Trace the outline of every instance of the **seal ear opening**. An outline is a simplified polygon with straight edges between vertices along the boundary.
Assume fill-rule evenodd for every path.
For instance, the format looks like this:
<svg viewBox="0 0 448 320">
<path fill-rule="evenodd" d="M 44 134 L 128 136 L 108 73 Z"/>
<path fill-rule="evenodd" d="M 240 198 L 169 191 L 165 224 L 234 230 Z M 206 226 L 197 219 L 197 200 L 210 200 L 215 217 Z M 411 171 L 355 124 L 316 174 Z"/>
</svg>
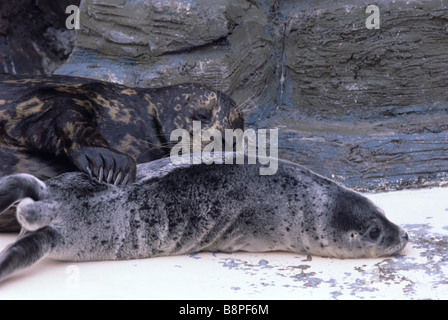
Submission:
<svg viewBox="0 0 448 320">
<path fill-rule="evenodd" d="M 0 214 L 4 212 L 17 202 L 25 198 L 30 198 L 36 201 L 44 198 L 46 191 L 46 186 L 43 182 L 31 175 L 27 174 L 17 174 L 0 178 Z"/>
</svg>

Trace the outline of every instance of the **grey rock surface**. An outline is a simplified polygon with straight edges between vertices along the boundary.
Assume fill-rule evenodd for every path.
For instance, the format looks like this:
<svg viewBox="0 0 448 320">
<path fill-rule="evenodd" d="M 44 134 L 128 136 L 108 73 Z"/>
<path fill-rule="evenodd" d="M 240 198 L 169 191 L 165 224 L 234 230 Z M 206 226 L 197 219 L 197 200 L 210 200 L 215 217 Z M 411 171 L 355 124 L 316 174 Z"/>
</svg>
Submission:
<svg viewBox="0 0 448 320">
<path fill-rule="evenodd" d="M 160 1 L 152 0 L 83 0 L 81 8 L 81 27 L 77 34 L 77 45 L 68 63 L 56 73 L 100 79 L 141 87 L 153 87 L 185 82 L 199 82 L 224 91 L 233 97 L 246 115 L 248 126 L 262 128 L 280 128 L 280 156 L 303 164 L 318 172 L 360 190 L 391 189 L 416 186 L 443 185 L 448 181 L 448 67 L 448 2 L 434 0 L 398 1 L 376 1 L 380 14 L 380 29 L 367 29 L 366 20 L 370 14 L 366 13 L 367 1 L 343 1 L 315 0 L 311 1 L 239 0 Z"/>
</svg>

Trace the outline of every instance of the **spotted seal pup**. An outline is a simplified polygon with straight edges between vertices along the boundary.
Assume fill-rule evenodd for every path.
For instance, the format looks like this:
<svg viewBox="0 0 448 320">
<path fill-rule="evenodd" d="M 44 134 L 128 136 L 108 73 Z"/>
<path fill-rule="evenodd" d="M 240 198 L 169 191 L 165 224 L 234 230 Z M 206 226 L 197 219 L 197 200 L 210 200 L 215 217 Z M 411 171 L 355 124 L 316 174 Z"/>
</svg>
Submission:
<svg viewBox="0 0 448 320">
<path fill-rule="evenodd" d="M 388 220 L 380 209 L 364 196 L 343 187 L 298 165 L 281 160 L 276 175 L 259 175 L 259 165 L 225 164 L 221 165 L 189 164 L 173 164 L 168 157 L 154 162 L 138 165 L 136 182 L 127 186 L 116 186 L 99 182 L 80 172 L 66 173 L 45 182 L 25 173 L 0 178 L 0 212 L 16 201 L 21 200 L 17 208 L 17 217 L 23 228 L 20 237 L 0 255 L 0 279 L 45 257 L 68 261 L 119 260 L 184 254 L 203 251 L 249 251 L 253 252 L 282 251 L 341 258 L 353 258 L 387 256 L 399 253 L 409 240 L 406 232 Z"/>
<path fill-rule="evenodd" d="M 222 132 L 226 129 L 244 129 L 244 120 L 232 99 L 223 93 L 198 84 L 184 84 L 152 89 L 142 88 L 132 88 L 117 84 L 83 78 L 54 75 L 46 76 L 0 74 L 0 176 L 18 173 L 30 173 L 43 181 L 64 172 L 78 170 L 88 173 L 100 180 L 118 184 L 132 183 L 135 179 L 136 163 L 142 163 L 168 156 L 171 148 L 176 142 L 170 141 L 170 134 L 175 129 L 184 129 L 193 134 L 193 120 L 201 121 L 202 131 L 213 128 Z M 0 229 L 7 230 L 6 224 L 0 221 Z"/>
</svg>

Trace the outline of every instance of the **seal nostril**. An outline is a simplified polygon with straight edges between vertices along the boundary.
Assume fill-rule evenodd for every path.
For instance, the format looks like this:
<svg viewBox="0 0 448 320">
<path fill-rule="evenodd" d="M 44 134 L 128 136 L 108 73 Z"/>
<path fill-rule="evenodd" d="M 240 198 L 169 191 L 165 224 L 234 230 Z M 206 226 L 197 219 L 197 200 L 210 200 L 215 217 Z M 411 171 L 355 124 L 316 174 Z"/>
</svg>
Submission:
<svg viewBox="0 0 448 320">
<path fill-rule="evenodd" d="M 402 237 L 404 240 L 409 241 L 409 237 L 407 233 L 404 233 L 404 235 Z"/>
</svg>

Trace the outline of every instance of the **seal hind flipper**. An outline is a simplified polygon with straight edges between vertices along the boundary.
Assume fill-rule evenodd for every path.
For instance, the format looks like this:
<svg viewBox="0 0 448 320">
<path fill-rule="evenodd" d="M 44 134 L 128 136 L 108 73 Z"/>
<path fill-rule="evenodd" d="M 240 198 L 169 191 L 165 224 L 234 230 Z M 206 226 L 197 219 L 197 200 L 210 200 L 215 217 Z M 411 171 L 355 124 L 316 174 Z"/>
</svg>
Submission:
<svg viewBox="0 0 448 320">
<path fill-rule="evenodd" d="M 26 198 L 21 200 L 17 207 L 17 219 L 21 226 L 22 226 L 22 230 L 33 231 L 43 228 L 50 224 L 53 219 L 57 216 L 57 210 L 54 205 L 43 203 L 45 202 L 36 202 L 30 198 Z"/>
<path fill-rule="evenodd" d="M 56 244 L 57 238 L 57 233 L 50 227 L 46 227 L 33 232 L 26 233 L 22 236 L 14 243 L 7 247 L 0 255 L 0 281 L 1 281 L 13 273 L 32 265 L 49 254 Z"/>
<path fill-rule="evenodd" d="M 0 214 L 4 212 L 15 203 L 25 198 L 30 198 L 37 201 L 41 199 L 45 196 L 46 190 L 46 186 L 43 182 L 31 175 L 27 174 L 17 174 L 0 178 Z"/>
</svg>

